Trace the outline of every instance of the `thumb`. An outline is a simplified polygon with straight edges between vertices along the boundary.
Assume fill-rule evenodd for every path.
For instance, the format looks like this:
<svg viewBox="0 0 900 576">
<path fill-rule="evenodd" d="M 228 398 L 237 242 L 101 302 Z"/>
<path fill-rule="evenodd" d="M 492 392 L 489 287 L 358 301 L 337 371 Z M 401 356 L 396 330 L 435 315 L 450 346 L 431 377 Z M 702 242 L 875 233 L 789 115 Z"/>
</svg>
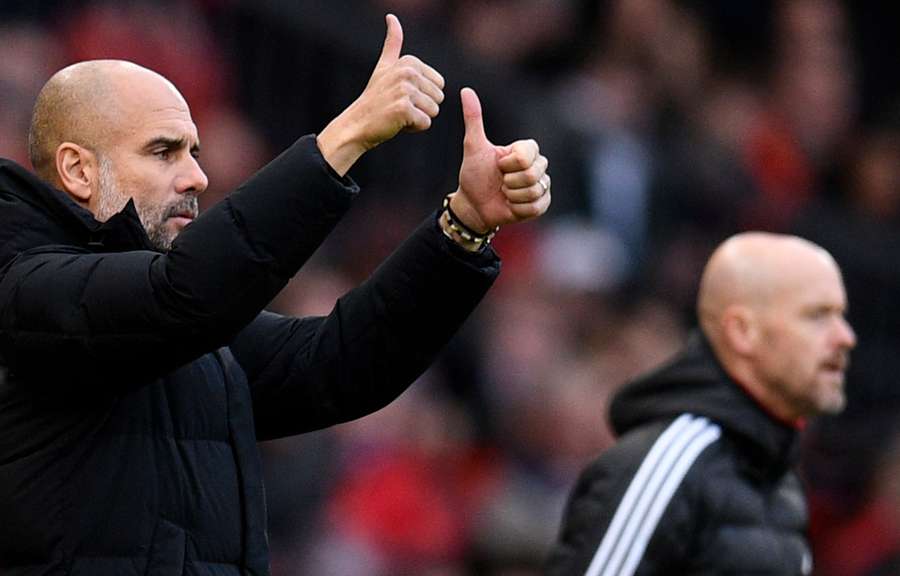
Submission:
<svg viewBox="0 0 900 576">
<path fill-rule="evenodd" d="M 397 17 L 392 14 L 387 14 L 385 18 L 387 27 L 386 35 L 379 60 L 376 65 L 376 69 L 394 63 L 399 59 L 402 47 L 403 39 L 403 31 L 400 23 Z"/>
<path fill-rule="evenodd" d="M 479 144 L 487 141 L 483 124 L 482 109 L 480 101 L 476 93 L 473 89 L 466 87 L 461 90 L 460 94 L 465 130 L 465 144 L 469 145 L 474 144 Z"/>
</svg>

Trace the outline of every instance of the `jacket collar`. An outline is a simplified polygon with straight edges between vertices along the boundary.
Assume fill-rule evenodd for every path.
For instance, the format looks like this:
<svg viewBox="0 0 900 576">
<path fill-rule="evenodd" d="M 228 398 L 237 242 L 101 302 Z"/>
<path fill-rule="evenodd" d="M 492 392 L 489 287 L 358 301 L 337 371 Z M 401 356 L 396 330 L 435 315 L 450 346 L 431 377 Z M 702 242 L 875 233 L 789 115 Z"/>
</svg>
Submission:
<svg viewBox="0 0 900 576">
<path fill-rule="evenodd" d="M 695 330 L 682 352 L 667 364 L 623 387 L 614 397 L 610 412 L 613 428 L 620 434 L 629 429 L 647 422 L 676 417 L 686 412 L 705 417 L 719 424 L 728 435 L 744 445 L 757 467 L 780 469 L 796 461 L 798 433 L 795 428 L 774 418 L 765 410 L 738 384 L 726 374 L 703 335 Z"/>
<path fill-rule="evenodd" d="M 109 218 L 106 222 L 100 223 L 89 214 L 90 219 L 99 225 L 91 229 L 91 239 L 89 246 L 94 252 L 98 248 L 103 251 L 147 250 L 159 252 L 162 251 L 152 245 L 137 212 L 133 199 L 129 199 L 123 210 Z"/>
<path fill-rule="evenodd" d="M 103 223 L 96 220 L 90 212 L 76 203 L 64 192 L 55 188 L 21 166 L 9 160 L 0 159 L 0 203 L 4 207 L 0 214 L 0 261 L 5 261 L 19 252 L 32 248 L 47 245 L 66 245 L 75 246 L 95 252 L 114 252 L 134 250 L 160 251 L 153 247 L 139 219 L 133 200 L 129 201 L 123 210 Z"/>
</svg>

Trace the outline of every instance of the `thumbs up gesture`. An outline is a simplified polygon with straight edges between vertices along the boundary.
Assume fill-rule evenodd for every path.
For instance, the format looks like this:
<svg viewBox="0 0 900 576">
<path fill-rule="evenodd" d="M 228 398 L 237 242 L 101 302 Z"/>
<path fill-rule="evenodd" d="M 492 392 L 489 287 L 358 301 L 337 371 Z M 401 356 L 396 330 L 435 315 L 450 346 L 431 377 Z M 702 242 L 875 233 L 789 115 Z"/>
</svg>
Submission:
<svg viewBox="0 0 900 576">
<path fill-rule="evenodd" d="M 468 228 L 480 234 L 488 232 L 497 226 L 531 219 L 542 215 L 549 207 L 551 200 L 547 158 L 540 154 L 538 143 L 533 140 L 520 140 L 506 146 L 498 146 L 489 141 L 484 130 L 481 105 L 476 92 L 468 87 L 460 91 L 465 128 L 462 163 L 459 175 L 459 188 L 450 197 L 451 209 Z"/>
<path fill-rule="evenodd" d="M 317 138 L 319 148 L 326 160 L 336 172 L 343 176 L 363 153 L 392 138 L 401 130 L 413 132 L 428 130 L 444 99 L 443 88 L 445 84 L 443 77 L 435 70 L 413 55 L 401 55 L 403 39 L 403 30 L 397 17 L 389 13 L 386 17 L 387 33 L 379 60 L 362 94 L 321 132 Z"/>
</svg>

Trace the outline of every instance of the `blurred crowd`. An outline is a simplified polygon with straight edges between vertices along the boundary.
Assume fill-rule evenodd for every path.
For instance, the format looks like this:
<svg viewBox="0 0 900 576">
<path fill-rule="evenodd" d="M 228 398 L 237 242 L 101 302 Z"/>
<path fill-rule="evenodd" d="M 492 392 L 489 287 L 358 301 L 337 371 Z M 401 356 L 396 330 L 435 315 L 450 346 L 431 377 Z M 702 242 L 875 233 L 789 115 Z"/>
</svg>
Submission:
<svg viewBox="0 0 900 576">
<path fill-rule="evenodd" d="M 900 87 L 892 56 L 900 47 L 900 7 L 835 0 L 343 0 L 184 0 L 68 2 L 57 0 L 1 0 L 0 13 L 0 155 L 28 165 L 24 138 L 36 92 L 54 71 L 75 60 L 125 57 L 170 77 L 188 99 L 202 139 L 201 163 L 212 183 L 201 202 L 214 203 L 301 134 L 318 131 L 362 90 L 379 52 L 385 11 L 398 14 L 405 30 L 404 52 L 415 53 L 448 79 L 441 115 L 426 134 L 402 136 L 366 156 L 351 173 L 364 189 L 349 216 L 270 308 L 295 315 L 325 314 L 344 291 L 357 284 L 455 187 L 463 134 L 458 89 L 469 84 L 481 94 L 488 136 L 498 143 L 534 136 L 552 163 L 554 206 L 543 221 L 503 231 L 494 240 L 505 266 L 498 284 L 434 367 L 392 406 L 359 421 L 292 439 L 263 444 L 274 574 L 462 576 L 538 574 L 578 471 L 613 441 L 606 422 L 606 400 L 622 383 L 673 354 L 694 324 L 693 304 L 701 267 L 714 246 L 734 232 L 756 229 L 799 233 L 829 249 L 843 269 L 850 302 L 849 318 L 860 338 L 848 377 L 847 412 L 808 424 L 803 447 L 803 470 L 812 509 L 811 532 L 818 576 L 900 575 Z"/>
</svg>

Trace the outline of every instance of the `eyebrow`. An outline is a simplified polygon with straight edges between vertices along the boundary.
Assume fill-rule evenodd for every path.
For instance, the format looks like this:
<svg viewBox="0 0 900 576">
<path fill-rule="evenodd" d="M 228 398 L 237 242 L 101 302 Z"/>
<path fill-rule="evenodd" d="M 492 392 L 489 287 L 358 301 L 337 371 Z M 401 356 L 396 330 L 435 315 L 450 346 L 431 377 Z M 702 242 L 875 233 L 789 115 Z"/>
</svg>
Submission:
<svg viewBox="0 0 900 576">
<path fill-rule="evenodd" d="M 157 136 L 146 143 L 144 147 L 147 150 L 152 150 L 156 148 L 163 147 L 170 150 L 174 150 L 186 147 L 187 141 L 185 137 L 179 137 Z M 200 149 L 199 142 L 190 147 L 190 152 L 194 154 L 199 153 Z"/>
</svg>

